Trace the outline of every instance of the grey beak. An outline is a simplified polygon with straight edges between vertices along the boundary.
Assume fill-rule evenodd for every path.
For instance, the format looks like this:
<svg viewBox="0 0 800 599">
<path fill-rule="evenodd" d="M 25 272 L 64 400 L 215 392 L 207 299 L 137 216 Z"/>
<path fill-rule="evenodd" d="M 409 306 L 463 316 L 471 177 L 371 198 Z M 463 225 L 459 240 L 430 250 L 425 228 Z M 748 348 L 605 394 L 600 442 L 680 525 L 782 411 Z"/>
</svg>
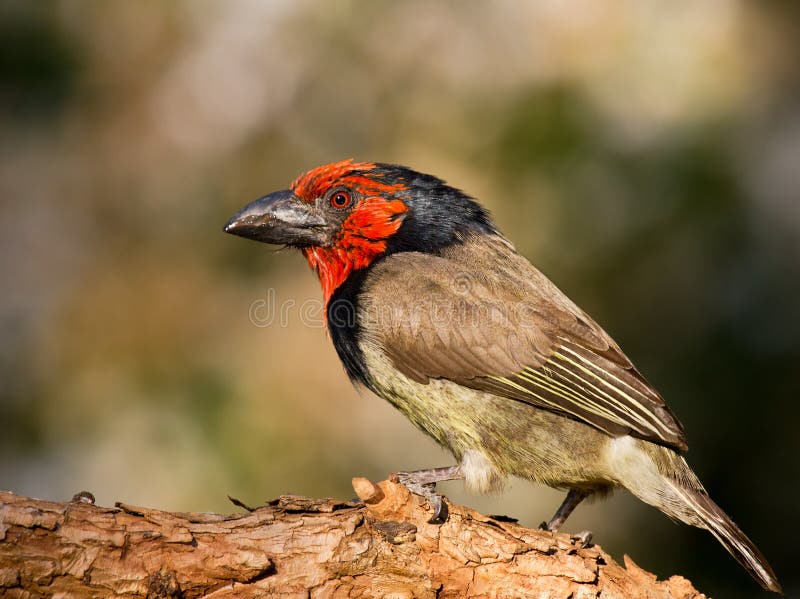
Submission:
<svg viewBox="0 0 800 599">
<path fill-rule="evenodd" d="M 230 219 L 224 228 L 224 232 L 266 243 L 302 247 L 324 244 L 328 240 L 327 222 L 314 206 L 300 199 L 290 190 L 282 190 L 262 197 L 245 206 Z"/>
</svg>

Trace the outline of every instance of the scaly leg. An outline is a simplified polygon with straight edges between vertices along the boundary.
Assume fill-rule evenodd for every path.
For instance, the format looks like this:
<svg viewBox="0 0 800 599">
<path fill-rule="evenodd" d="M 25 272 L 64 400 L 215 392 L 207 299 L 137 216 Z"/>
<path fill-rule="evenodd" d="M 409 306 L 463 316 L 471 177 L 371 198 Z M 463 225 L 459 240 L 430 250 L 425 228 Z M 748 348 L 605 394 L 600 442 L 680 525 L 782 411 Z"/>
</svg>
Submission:
<svg viewBox="0 0 800 599">
<path fill-rule="evenodd" d="M 553 532 L 557 532 L 565 522 L 568 517 L 581 501 L 590 495 L 588 491 L 576 489 L 570 489 L 566 497 L 554 515 L 548 523 L 542 523 L 541 528 Z"/>
<path fill-rule="evenodd" d="M 435 492 L 435 486 L 437 482 L 464 479 L 460 465 L 407 472 L 397 472 L 397 480 L 412 492 L 427 499 L 433 508 L 433 514 L 428 523 L 441 524 L 447 520 L 448 513 L 447 508 L 440 495 Z"/>
</svg>

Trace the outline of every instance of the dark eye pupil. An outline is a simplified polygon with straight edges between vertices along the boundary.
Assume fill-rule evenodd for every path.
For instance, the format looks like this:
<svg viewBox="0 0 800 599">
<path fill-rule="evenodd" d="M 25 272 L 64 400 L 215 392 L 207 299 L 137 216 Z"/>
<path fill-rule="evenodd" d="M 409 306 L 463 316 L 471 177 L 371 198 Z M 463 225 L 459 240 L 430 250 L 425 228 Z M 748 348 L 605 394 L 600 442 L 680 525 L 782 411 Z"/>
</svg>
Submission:
<svg viewBox="0 0 800 599">
<path fill-rule="evenodd" d="M 350 202 L 350 198 L 348 194 L 341 192 L 335 194 L 332 198 L 332 203 L 335 207 L 342 208 L 347 206 Z"/>
</svg>

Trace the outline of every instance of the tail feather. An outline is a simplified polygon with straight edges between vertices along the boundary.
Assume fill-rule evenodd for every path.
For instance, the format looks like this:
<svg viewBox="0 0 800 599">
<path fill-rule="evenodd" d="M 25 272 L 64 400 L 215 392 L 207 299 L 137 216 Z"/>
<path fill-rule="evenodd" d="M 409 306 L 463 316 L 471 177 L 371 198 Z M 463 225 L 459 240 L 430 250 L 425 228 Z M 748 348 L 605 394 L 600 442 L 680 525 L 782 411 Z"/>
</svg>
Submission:
<svg viewBox="0 0 800 599">
<path fill-rule="evenodd" d="M 754 544 L 716 503 L 701 489 L 697 490 L 684 487 L 672 481 L 666 482 L 671 489 L 692 511 L 699 521 L 684 514 L 674 514 L 687 523 L 707 529 L 750 574 L 764 589 L 782 594 L 782 589 L 774 572 L 764 556 Z"/>
<path fill-rule="evenodd" d="M 609 444 L 607 458 L 609 468 L 618 482 L 643 501 L 658 508 L 669 517 L 709 531 L 764 589 L 783 594 L 774 572 L 763 555 L 722 509 L 712 501 L 696 476 L 680 454 L 668 448 L 628 437 L 619 437 Z"/>
</svg>

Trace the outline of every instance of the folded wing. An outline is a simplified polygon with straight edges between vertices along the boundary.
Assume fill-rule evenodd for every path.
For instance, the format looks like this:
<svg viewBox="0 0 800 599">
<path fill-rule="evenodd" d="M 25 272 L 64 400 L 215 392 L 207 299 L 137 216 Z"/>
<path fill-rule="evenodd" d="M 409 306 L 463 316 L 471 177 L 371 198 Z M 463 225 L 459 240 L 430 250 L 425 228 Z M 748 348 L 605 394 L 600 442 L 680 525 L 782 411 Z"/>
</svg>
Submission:
<svg viewBox="0 0 800 599">
<path fill-rule="evenodd" d="M 400 371 L 416 381 L 425 383 L 430 379 L 448 379 L 473 389 L 483 390 L 583 421 L 614 436 L 629 434 L 684 451 L 687 447 L 683 428 L 657 392 L 642 377 L 612 339 L 598 325 L 500 237 L 483 236 L 450 248 L 440 256 L 411 252 L 394 254 L 375 266 L 360 297 L 363 317 L 370 320 L 367 328 Z"/>
</svg>

